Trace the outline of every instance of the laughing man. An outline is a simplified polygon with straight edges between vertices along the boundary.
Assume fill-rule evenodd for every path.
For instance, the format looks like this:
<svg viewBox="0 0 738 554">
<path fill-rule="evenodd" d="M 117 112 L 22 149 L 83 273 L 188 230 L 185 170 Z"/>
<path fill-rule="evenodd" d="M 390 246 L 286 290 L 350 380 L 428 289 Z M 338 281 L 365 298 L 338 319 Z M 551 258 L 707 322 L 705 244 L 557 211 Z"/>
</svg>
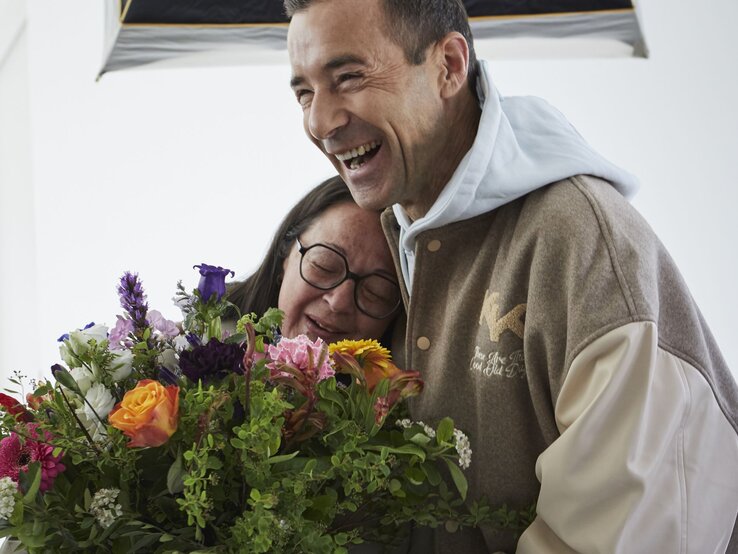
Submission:
<svg viewBox="0 0 738 554">
<path fill-rule="evenodd" d="M 522 508 L 536 502 L 537 518 L 518 541 L 510 534 L 475 529 L 454 534 L 435 532 L 436 553 L 512 552 L 525 553 L 691 553 L 738 551 L 738 537 L 731 538 L 738 513 L 738 389 L 679 273 L 658 239 L 625 199 L 638 188 L 635 179 L 594 152 L 559 112 L 538 98 L 501 98 L 492 81 L 488 64 L 477 61 L 464 8 L 458 0 L 284 0 L 291 21 L 288 39 L 294 93 L 303 110 L 306 134 L 339 171 L 360 207 L 384 209 L 383 223 L 401 279 L 407 311 L 406 366 L 423 371 L 427 388 L 411 406 L 413 418 L 430 423 L 447 414 L 472 438 L 473 462 L 467 472 L 471 500 L 484 495 L 493 503 Z"/>
</svg>

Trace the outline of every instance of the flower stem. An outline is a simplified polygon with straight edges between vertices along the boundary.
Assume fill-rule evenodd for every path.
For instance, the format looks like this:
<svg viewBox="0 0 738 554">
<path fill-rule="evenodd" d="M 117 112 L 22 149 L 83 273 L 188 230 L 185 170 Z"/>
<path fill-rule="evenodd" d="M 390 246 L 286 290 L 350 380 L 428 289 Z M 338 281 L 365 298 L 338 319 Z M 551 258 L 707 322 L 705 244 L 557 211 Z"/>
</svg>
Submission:
<svg viewBox="0 0 738 554">
<path fill-rule="evenodd" d="M 94 451 L 99 455 L 100 451 L 95 444 L 94 441 L 82 422 L 80 421 L 63 390 L 60 385 L 58 386 L 59 392 L 60 392 L 72 415 L 76 421 L 78 425 L 83 432 Z"/>
</svg>

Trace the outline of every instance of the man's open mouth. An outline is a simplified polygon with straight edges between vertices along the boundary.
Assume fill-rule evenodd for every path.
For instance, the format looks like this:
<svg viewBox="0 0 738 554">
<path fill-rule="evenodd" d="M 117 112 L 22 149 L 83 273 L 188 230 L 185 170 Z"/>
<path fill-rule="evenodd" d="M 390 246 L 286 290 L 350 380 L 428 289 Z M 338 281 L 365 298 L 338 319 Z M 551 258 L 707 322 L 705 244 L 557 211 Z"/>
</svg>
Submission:
<svg viewBox="0 0 738 554">
<path fill-rule="evenodd" d="M 335 155 L 338 160 L 343 162 L 347 168 L 353 170 L 357 169 L 366 163 L 370 159 L 375 156 L 381 146 L 381 142 L 377 141 L 372 141 L 370 142 L 345 152 L 341 153 Z"/>
</svg>

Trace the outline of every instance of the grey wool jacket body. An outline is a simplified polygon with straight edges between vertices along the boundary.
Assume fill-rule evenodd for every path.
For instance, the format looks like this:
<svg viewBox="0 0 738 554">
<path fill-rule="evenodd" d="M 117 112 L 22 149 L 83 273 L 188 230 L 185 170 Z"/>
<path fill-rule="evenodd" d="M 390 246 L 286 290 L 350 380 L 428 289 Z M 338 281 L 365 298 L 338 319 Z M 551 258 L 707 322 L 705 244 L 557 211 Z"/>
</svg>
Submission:
<svg viewBox="0 0 738 554">
<path fill-rule="evenodd" d="M 465 473 L 469 481 L 469 501 L 486 496 L 493 506 L 505 504 L 518 510 L 536 503 L 537 518 L 521 537 L 484 528 L 450 534 L 438 529 L 432 538 L 434 552 L 604 553 L 671 552 L 678 553 L 737 552 L 738 542 L 730 539 L 738 512 L 738 388 L 674 263 L 645 221 L 608 182 L 582 174 L 544 187 L 482 215 L 423 232 L 417 237 L 411 298 L 403 288 L 407 317 L 404 343 L 392 345 L 406 367 L 423 373 L 426 390 L 411 402 L 411 416 L 432 425 L 447 415 L 470 437 L 473 452 L 471 466 Z M 399 227 L 391 208 L 383 212 L 382 223 L 400 273 Z M 419 544 L 415 536 L 415 551 L 432 551 Z"/>
</svg>

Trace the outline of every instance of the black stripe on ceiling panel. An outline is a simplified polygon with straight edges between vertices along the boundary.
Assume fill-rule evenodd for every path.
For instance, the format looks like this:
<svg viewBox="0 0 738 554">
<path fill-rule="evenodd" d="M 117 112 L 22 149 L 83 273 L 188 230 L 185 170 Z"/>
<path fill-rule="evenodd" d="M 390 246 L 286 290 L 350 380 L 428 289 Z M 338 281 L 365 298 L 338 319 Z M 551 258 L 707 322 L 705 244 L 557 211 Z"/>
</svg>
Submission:
<svg viewBox="0 0 738 554">
<path fill-rule="evenodd" d="M 125 23 L 176 24 L 228 24 L 251 23 L 283 23 L 287 21 L 284 13 L 282 0 L 131 0 L 131 4 L 126 15 Z"/>
<path fill-rule="evenodd" d="M 125 23 L 174 24 L 232 24 L 255 23 L 283 23 L 287 21 L 283 11 L 283 0 L 130 0 L 130 5 L 125 19 Z M 631 0 L 503 0 L 464 0 L 464 4 L 470 17 L 554 14 L 558 13 L 585 12 L 632 8 Z"/>
<path fill-rule="evenodd" d="M 464 4 L 470 17 L 514 15 L 530 15 L 553 14 L 577 12 L 585 12 L 634 8 L 630 0 L 554 0 L 550 1 L 538 0 L 464 0 Z"/>
</svg>

